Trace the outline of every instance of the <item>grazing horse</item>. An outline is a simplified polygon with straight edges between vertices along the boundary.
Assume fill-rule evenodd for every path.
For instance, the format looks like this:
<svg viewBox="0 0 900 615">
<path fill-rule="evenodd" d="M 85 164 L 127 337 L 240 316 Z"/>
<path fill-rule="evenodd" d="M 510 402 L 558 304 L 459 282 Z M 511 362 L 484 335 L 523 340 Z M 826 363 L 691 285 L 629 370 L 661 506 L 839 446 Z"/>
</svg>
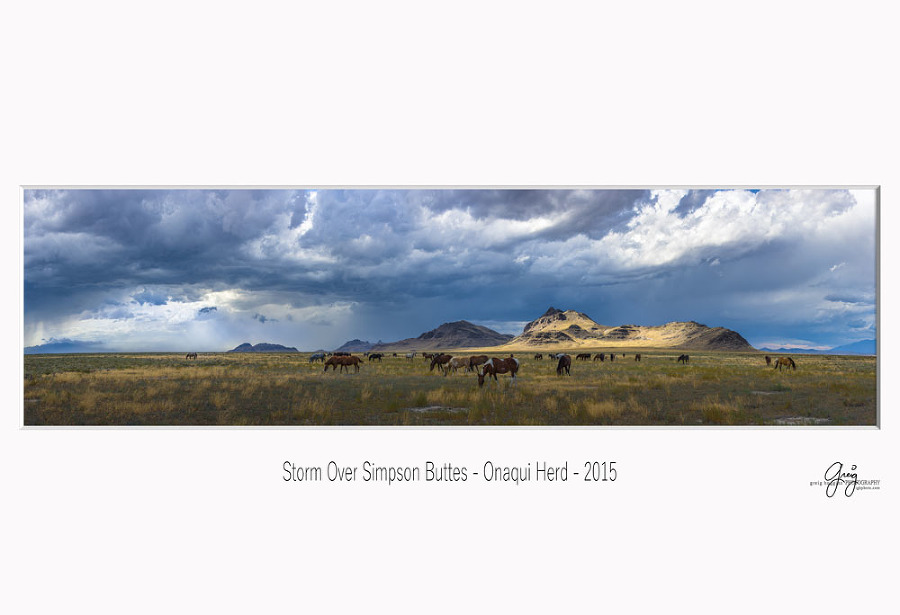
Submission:
<svg viewBox="0 0 900 615">
<path fill-rule="evenodd" d="M 562 354 L 559 359 L 556 371 L 557 375 L 560 376 L 564 373 L 570 376 L 571 359 L 570 355 Z"/>
<path fill-rule="evenodd" d="M 590 353 L 580 353 L 576 355 L 576 360 L 589 360 L 591 357 Z"/>
<path fill-rule="evenodd" d="M 677 358 L 677 362 L 682 362 L 680 363 L 687 364 L 689 361 L 689 356 L 686 354 L 682 354 Z"/>
<path fill-rule="evenodd" d="M 640 362 L 641 360 L 641 354 L 637 353 L 639 354 L 635 354 L 635 360 L 636 362 Z"/>
<path fill-rule="evenodd" d="M 309 358 L 309 362 L 313 362 L 320 361 L 324 362 L 325 360 L 325 353 L 313 353 Z"/>
<path fill-rule="evenodd" d="M 605 358 L 605 357 L 604 353 L 598 353 L 593 357 L 593 361 L 595 361 L 599 360 L 600 362 L 604 362 Z"/>
<path fill-rule="evenodd" d="M 771 366 L 771 362 L 772 360 L 770 356 L 766 355 L 765 358 L 766 363 L 767 367 L 770 366 Z"/>
<path fill-rule="evenodd" d="M 423 358 L 428 359 L 432 359 L 440 353 L 422 353 Z"/>
<path fill-rule="evenodd" d="M 406 359 L 411 361 L 414 358 L 416 353 L 414 352 L 410 352 L 405 355 Z"/>
<path fill-rule="evenodd" d="M 376 360 L 380 362 L 382 361 L 383 355 L 382 353 L 371 353 L 369 354 L 368 355 L 368 361 L 370 362 Z"/>
<path fill-rule="evenodd" d="M 465 371 L 474 371 L 480 366 L 487 362 L 489 358 L 487 355 L 478 355 L 469 357 L 469 363 Z"/>
<path fill-rule="evenodd" d="M 537 360 L 543 360 L 543 355 L 542 353 L 538 353 L 534 355 L 534 359 Z"/>
<path fill-rule="evenodd" d="M 462 367 L 468 370 L 470 359 L 469 357 L 452 357 L 449 361 L 446 368 L 445 375 L 446 375 L 451 371 L 456 372 L 458 368 Z"/>
<path fill-rule="evenodd" d="M 775 364 L 775 369 L 781 370 L 782 367 L 791 369 L 796 370 L 796 365 L 792 358 L 788 357 L 784 357 L 776 359 Z"/>
<path fill-rule="evenodd" d="M 355 367 L 358 374 L 360 367 L 360 358 L 356 356 L 348 355 L 349 356 L 339 357 L 341 364 L 342 369 L 346 366 L 348 373 L 351 365 Z"/>
<path fill-rule="evenodd" d="M 197 355 L 198 356 L 196 352 L 189 352 L 191 353 L 187 353 L 185 357 L 187 359 L 197 359 Z"/>
<path fill-rule="evenodd" d="M 452 358 L 451 355 L 441 354 L 432 354 L 432 360 L 430 366 L 429 371 L 433 371 L 434 367 L 437 365 L 446 376 L 445 370 L 446 368 L 445 366 L 449 363 Z"/>
<path fill-rule="evenodd" d="M 512 379 L 512 383 L 516 384 L 516 375 L 519 368 L 519 360 L 513 357 L 502 359 L 493 358 L 481 365 L 481 370 L 478 374 L 478 385 L 483 387 L 485 377 L 493 377 L 495 383 L 499 384 L 496 374 L 502 374 L 509 373 Z"/>
<path fill-rule="evenodd" d="M 342 373 L 345 367 L 346 367 L 349 374 L 350 366 L 355 366 L 357 374 L 359 372 L 360 366 L 360 361 L 359 357 L 353 356 L 341 356 L 339 355 L 330 357 L 325 363 L 324 371 L 327 372 L 329 366 L 331 366 L 333 370 L 337 370 L 339 365 Z"/>
</svg>

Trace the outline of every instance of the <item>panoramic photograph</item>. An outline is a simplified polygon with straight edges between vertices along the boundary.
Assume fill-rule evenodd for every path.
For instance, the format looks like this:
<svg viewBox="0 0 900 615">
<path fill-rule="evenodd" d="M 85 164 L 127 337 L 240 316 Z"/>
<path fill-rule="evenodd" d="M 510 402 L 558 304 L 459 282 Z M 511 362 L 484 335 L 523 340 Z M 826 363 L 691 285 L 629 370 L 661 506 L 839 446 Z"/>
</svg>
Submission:
<svg viewBox="0 0 900 615">
<path fill-rule="evenodd" d="M 423 189 L 35 189 L 24 189 L 24 365 L 23 424 L 29 426 L 487 426 L 837 427 L 877 425 L 877 242 L 878 196 L 877 188 Z"/>
</svg>

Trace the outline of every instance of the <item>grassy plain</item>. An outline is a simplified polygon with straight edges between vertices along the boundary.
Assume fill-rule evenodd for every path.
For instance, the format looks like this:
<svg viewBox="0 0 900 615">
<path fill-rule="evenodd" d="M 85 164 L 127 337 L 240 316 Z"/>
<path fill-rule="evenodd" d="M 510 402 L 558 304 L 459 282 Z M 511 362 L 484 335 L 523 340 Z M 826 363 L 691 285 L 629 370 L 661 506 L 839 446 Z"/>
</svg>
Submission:
<svg viewBox="0 0 900 615">
<path fill-rule="evenodd" d="M 766 367 L 762 353 L 692 352 L 687 366 L 674 361 L 681 351 L 641 349 L 642 361 L 634 361 L 634 349 L 623 349 L 614 363 L 573 361 L 571 376 L 557 377 L 555 359 L 534 360 L 534 352 L 515 353 L 521 364 L 517 386 L 511 386 L 508 375 L 479 389 L 474 374 L 443 376 L 423 358 L 386 357 L 381 363 L 365 361 L 359 373 L 324 373 L 322 363 L 309 363 L 309 354 L 202 353 L 197 360 L 186 360 L 183 354 L 24 355 L 24 424 L 29 425 L 353 425 L 455 425 L 459 426 L 586 425 L 644 426 L 765 425 L 876 425 L 876 357 L 816 355 L 794 355 L 798 370 L 784 373 Z"/>
</svg>

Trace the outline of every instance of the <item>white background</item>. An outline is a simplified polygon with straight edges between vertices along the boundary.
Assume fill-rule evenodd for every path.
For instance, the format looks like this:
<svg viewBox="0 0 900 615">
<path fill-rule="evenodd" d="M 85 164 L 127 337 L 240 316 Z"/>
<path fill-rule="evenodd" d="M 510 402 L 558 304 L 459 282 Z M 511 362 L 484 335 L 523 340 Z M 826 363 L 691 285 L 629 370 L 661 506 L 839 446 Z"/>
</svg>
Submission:
<svg viewBox="0 0 900 615">
<path fill-rule="evenodd" d="M 645 3 L 629 8 L 591 3 L 463 2 L 427 10 L 422 3 L 328 3 L 329 8 L 297 9 L 290 3 L 157 3 L 135 10 L 114 2 L 35 3 L 2 9 L 2 166 L 4 282 L 5 411 L 1 430 L 3 603 L 15 612 L 449 612 L 895 612 L 898 499 L 895 335 L 891 325 L 898 175 L 897 17 L 887 3 L 757 2 L 741 8 L 715 2 Z M 21 185 L 257 186 L 640 186 L 881 185 L 880 373 L 882 429 L 674 430 L 22 429 L 21 328 L 21 193 Z M 451 462 L 477 469 L 487 459 L 514 465 L 535 461 L 616 460 L 619 474 L 615 484 L 449 485 L 288 484 L 282 481 L 282 461 L 323 465 L 333 459 L 349 464 Z M 882 479 L 882 491 L 830 498 L 810 486 L 835 459 L 857 464 L 860 477 Z"/>
</svg>

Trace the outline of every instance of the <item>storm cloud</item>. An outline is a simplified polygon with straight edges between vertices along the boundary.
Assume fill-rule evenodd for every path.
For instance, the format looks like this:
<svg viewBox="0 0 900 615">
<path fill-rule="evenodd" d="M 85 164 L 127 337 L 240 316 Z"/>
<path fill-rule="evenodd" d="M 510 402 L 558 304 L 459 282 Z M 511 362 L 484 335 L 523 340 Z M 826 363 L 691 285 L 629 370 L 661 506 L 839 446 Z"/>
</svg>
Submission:
<svg viewBox="0 0 900 615">
<path fill-rule="evenodd" d="M 222 350 L 244 342 L 273 342 L 300 348 L 333 348 L 351 338 L 388 340 L 414 336 L 447 321 L 466 319 L 512 333 L 551 306 L 581 310 L 603 324 L 660 324 L 673 320 L 693 320 L 737 330 L 759 347 L 790 339 L 813 345 L 834 345 L 875 337 L 875 191 L 823 190 L 413 190 L 26 190 L 24 208 L 25 345 L 34 346 L 53 340 L 77 340 L 113 350 Z"/>
</svg>

